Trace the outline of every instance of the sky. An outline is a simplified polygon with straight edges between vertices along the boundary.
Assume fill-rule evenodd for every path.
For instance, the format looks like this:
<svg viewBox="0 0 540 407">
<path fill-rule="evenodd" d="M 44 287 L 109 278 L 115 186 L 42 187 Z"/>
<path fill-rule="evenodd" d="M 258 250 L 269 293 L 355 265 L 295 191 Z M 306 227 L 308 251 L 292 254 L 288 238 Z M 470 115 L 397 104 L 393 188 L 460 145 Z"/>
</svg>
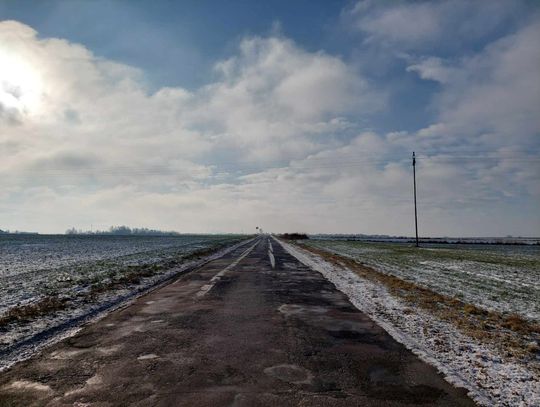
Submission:
<svg viewBox="0 0 540 407">
<path fill-rule="evenodd" d="M 189 233 L 254 232 L 256 225 L 269 232 L 348 233 L 414 235 L 411 153 L 417 153 L 418 214 L 420 236 L 540 236 L 540 2 L 515 0 L 365 1 L 274 0 L 260 3 L 246 0 L 216 1 L 56 1 L 0 0 L 0 229 L 63 233 L 67 228 L 106 229 L 113 224 L 155 228 Z"/>
</svg>

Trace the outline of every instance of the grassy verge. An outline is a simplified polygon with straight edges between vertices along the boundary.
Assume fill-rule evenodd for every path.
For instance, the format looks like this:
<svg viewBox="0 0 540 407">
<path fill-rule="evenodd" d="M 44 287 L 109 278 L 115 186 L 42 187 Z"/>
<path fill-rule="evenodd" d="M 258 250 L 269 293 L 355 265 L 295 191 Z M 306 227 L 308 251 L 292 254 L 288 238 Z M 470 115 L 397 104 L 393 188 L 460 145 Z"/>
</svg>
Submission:
<svg viewBox="0 0 540 407">
<path fill-rule="evenodd" d="M 446 296 L 391 275 L 385 274 L 348 258 L 311 246 L 300 244 L 301 247 L 321 257 L 329 262 L 340 266 L 344 266 L 362 277 L 385 286 L 391 294 L 405 301 L 410 307 L 408 311 L 412 313 L 417 306 L 431 313 L 440 319 L 453 324 L 462 332 L 471 337 L 494 346 L 505 357 L 517 358 L 526 362 L 532 362 L 540 368 L 539 358 L 540 324 L 527 320 L 516 314 L 507 314 L 486 310 L 453 297 Z"/>
</svg>

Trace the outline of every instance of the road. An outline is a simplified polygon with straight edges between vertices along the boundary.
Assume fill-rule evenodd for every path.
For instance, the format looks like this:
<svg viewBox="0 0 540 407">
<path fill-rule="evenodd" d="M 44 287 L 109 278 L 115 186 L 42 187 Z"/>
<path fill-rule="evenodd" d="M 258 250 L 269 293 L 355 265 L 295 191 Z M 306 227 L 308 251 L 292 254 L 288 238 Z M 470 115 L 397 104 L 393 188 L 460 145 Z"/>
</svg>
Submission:
<svg viewBox="0 0 540 407">
<path fill-rule="evenodd" d="M 137 300 L 133 304 L 83 328 L 77 335 L 62 341 L 0 375 L 0 406 L 277 406 L 474 406 L 464 390 L 451 386 L 430 366 L 421 361 L 353 306 L 348 299 L 320 274 L 301 264 L 269 236 L 261 236 L 224 256 Z"/>
</svg>

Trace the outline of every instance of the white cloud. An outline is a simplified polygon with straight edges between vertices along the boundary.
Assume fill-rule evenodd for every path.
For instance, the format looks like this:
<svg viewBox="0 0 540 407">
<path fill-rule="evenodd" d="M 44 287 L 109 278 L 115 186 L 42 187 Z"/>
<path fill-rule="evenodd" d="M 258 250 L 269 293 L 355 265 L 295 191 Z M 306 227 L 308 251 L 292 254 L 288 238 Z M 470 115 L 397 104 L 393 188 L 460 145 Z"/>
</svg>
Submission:
<svg viewBox="0 0 540 407">
<path fill-rule="evenodd" d="M 0 193 L 0 225 L 4 228 L 60 232 L 68 226 L 105 228 L 114 223 L 188 231 L 251 231 L 257 225 L 273 231 L 411 233 L 412 224 L 410 151 L 419 151 L 419 190 L 422 234 L 533 234 L 540 223 L 539 216 L 530 210 L 531 197 L 538 196 L 538 168 L 512 159 L 517 147 L 534 145 L 539 126 L 534 112 L 540 104 L 536 71 L 538 56 L 533 43 L 539 31 L 536 22 L 476 53 L 451 60 L 428 54 L 411 58 L 408 71 L 438 82 L 440 90 L 433 103 L 439 120 L 416 132 L 397 130 L 385 135 L 358 130 L 360 121 L 386 105 L 386 96 L 343 59 L 323 52 L 308 52 L 284 37 L 248 38 L 241 41 L 237 54 L 216 64 L 216 80 L 199 89 L 163 88 L 150 94 L 144 84 L 143 73 L 134 68 L 99 58 L 82 46 L 58 39 L 39 38 L 31 28 L 16 22 L 0 23 L 0 54 L 19 67 L 21 60 L 29 70 L 22 73 L 38 82 L 30 86 L 17 75 L 1 73 L 0 93 L 0 167 L 4 187 Z M 371 3 L 361 3 L 355 13 L 371 13 L 398 26 L 405 21 Z M 421 44 L 424 33 L 440 27 L 423 24 L 408 29 L 404 38 L 411 44 Z M 455 154 L 465 155 L 470 150 L 495 151 L 497 159 L 455 161 Z M 398 41 L 392 33 L 376 32 L 377 27 L 371 29 L 372 41 Z M 437 20 L 442 15 L 432 3 L 420 4 L 423 13 Z M 9 92 L 24 85 L 19 91 L 32 97 L 8 103 Z"/>
<path fill-rule="evenodd" d="M 353 28 L 366 34 L 366 42 L 380 45 L 398 48 L 402 51 L 418 51 L 441 48 L 451 48 L 468 44 L 486 38 L 517 15 L 522 5 L 522 1 L 510 2 L 502 0 L 482 1 L 457 0 L 401 2 L 384 2 L 369 0 L 362 0 L 343 13 L 345 18 Z"/>
<path fill-rule="evenodd" d="M 515 33 L 494 41 L 476 54 L 452 60 L 446 60 L 436 57 L 424 57 L 418 63 L 407 66 L 407 71 L 417 73 L 422 79 L 438 81 L 441 85 L 432 106 L 437 111 L 439 122 L 419 131 L 419 135 L 424 137 L 428 135 L 454 141 L 451 137 L 458 137 L 462 148 L 481 150 L 494 150 L 517 145 L 521 151 L 537 146 L 540 123 L 538 108 L 540 104 L 540 77 L 537 70 L 540 65 L 540 54 L 537 50 L 537 42 L 540 37 L 540 18 L 536 18 Z"/>
<path fill-rule="evenodd" d="M 376 2 L 368 0 L 359 2 L 353 9 L 351 14 L 357 18 L 355 22 L 355 27 L 370 34 L 369 41 L 388 41 L 403 44 L 422 44 L 433 41 L 433 37 L 439 35 L 440 25 L 438 7 L 432 4 L 424 3 L 417 3 L 380 8 Z"/>
<path fill-rule="evenodd" d="M 239 55 L 217 64 L 218 80 L 192 93 L 180 88 L 164 88 L 151 95 L 145 90 L 141 72 L 131 67 L 98 58 L 82 46 L 57 39 L 39 39 L 36 32 L 21 23 L 5 22 L 0 27 L 1 42 L 11 44 L 2 48 L 0 55 L 5 55 L 5 67 L 15 70 L 23 63 L 31 72 L 23 77 L 1 73 L 5 84 L 0 100 L 5 117 L 2 143 L 15 146 L 15 152 L 3 164 L 8 168 L 28 166 L 36 156 L 42 164 L 50 156 L 50 166 L 63 165 L 55 156 L 71 151 L 84 151 L 88 157 L 99 157 L 99 165 L 113 167 L 119 163 L 142 167 L 159 164 L 165 165 L 177 158 L 193 159 L 203 154 L 213 154 L 222 148 L 236 152 L 234 159 L 267 161 L 300 156 L 333 142 L 321 137 L 321 130 L 331 134 L 333 129 L 340 131 L 347 122 L 343 115 L 365 109 L 366 114 L 381 106 L 381 97 L 370 89 L 366 82 L 338 58 L 321 53 L 307 53 L 290 41 L 282 38 L 253 38 L 242 41 Z M 5 89 L 25 87 L 18 107 L 5 101 L 11 96 Z M 32 94 L 37 101 L 25 105 L 25 93 Z M 25 79 L 31 76 L 38 83 L 32 88 Z"/>
<path fill-rule="evenodd" d="M 452 79 L 453 73 L 452 69 L 445 65 L 443 59 L 436 57 L 425 57 L 427 58 L 422 58 L 416 63 L 409 65 L 406 69 L 407 72 L 417 72 L 421 79 L 431 80 L 442 83 L 442 84 L 447 83 Z"/>
<path fill-rule="evenodd" d="M 151 205 L 148 197 L 177 196 L 171 202 L 182 201 L 196 190 L 202 191 L 222 178 L 212 176 L 221 166 L 201 164 L 218 162 L 220 156 L 243 165 L 259 160 L 267 163 L 305 155 L 341 143 L 334 135 L 353 126 L 346 118 L 347 114 L 365 115 L 381 106 L 383 97 L 371 89 L 367 81 L 338 58 L 321 52 L 308 53 L 286 38 L 247 38 L 241 42 L 238 54 L 216 65 L 217 80 L 193 92 L 178 88 L 163 88 L 152 94 L 145 88 L 142 72 L 132 67 L 97 57 L 84 47 L 61 39 L 39 38 L 34 30 L 20 22 L 0 22 L 0 55 L 2 59 L 0 106 L 0 143 L 2 147 L 0 169 L 8 195 L 3 196 L 4 214 L 20 213 L 23 207 L 33 213 L 54 211 L 56 216 L 47 217 L 48 231 L 55 222 L 64 225 L 63 217 L 81 212 L 80 205 L 70 209 L 65 206 L 86 196 L 98 214 L 99 198 L 119 189 L 125 197 L 117 196 L 119 208 L 123 199 L 129 199 L 129 205 Z M 0 219 L 11 224 L 27 219 L 26 228 L 33 229 L 31 218 L 21 215 Z M 111 222 L 115 222 L 136 211 L 122 210 L 120 214 L 109 206 Z M 141 215 L 152 211 L 138 207 Z"/>
<path fill-rule="evenodd" d="M 503 38 L 491 44 L 481 52 L 469 58 L 465 58 L 455 67 L 456 79 L 445 86 L 439 98 L 439 105 L 441 122 L 452 123 L 454 127 L 474 135 L 484 133 L 485 143 L 497 147 L 518 143 L 524 148 L 528 148 L 532 143 L 536 143 L 540 128 L 538 109 L 540 105 L 540 77 L 537 70 L 540 65 L 540 54 L 537 46 L 540 35 L 540 17 L 514 34 Z"/>
<path fill-rule="evenodd" d="M 363 116 L 381 108 L 384 102 L 384 96 L 374 91 L 363 78 L 338 58 L 322 53 L 309 53 L 299 48 L 292 42 L 283 38 L 251 38 L 241 41 L 240 54 L 216 65 L 216 70 L 220 75 L 219 81 L 208 86 L 202 90 L 197 109 L 192 115 L 195 124 L 205 126 L 211 125 L 210 130 L 220 136 L 218 141 L 230 144 L 244 153 L 242 159 L 253 159 L 267 161 L 279 158 L 301 157 L 307 152 L 317 151 L 328 141 L 315 138 L 310 130 L 315 124 L 329 128 L 342 116 L 354 112 Z"/>
</svg>

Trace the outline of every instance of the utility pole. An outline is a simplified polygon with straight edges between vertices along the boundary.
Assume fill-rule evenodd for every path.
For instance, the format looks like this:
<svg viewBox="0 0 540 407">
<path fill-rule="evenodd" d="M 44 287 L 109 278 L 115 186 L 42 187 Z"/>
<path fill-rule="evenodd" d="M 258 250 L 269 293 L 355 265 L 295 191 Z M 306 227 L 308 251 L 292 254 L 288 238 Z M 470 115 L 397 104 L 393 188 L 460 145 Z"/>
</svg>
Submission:
<svg viewBox="0 0 540 407">
<path fill-rule="evenodd" d="M 415 152 L 413 152 L 412 157 L 413 175 L 414 195 L 414 202 L 415 222 L 415 229 L 416 243 L 416 247 L 419 247 L 418 231 L 417 210 L 416 186 L 416 177 L 415 173 L 416 161 Z"/>
</svg>

